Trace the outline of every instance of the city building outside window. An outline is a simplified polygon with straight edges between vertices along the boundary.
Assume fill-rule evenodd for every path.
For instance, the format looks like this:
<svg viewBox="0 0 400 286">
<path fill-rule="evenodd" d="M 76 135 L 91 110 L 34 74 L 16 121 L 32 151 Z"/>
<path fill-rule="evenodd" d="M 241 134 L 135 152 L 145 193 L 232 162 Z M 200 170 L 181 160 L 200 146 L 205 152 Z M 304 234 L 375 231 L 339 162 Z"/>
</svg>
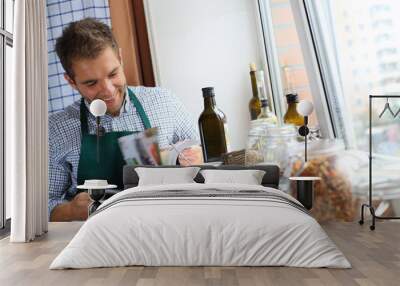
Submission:
<svg viewBox="0 0 400 286">
<path fill-rule="evenodd" d="M 400 20 L 397 15 L 400 10 L 400 1 L 384 0 L 328 0 L 324 1 L 310 0 L 259 0 L 260 15 L 270 14 L 270 20 L 266 25 L 273 28 L 273 45 L 277 52 L 274 60 L 269 57 L 269 63 L 278 62 L 280 66 L 293 65 L 298 71 L 298 89 L 302 99 L 312 99 L 320 112 L 316 112 L 313 123 L 333 131 L 333 137 L 345 139 L 347 147 L 361 158 L 353 185 L 353 191 L 366 195 L 368 187 L 368 160 L 367 153 L 369 145 L 368 136 L 369 125 L 368 108 L 370 94 L 400 94 L 400 25 Z M 387 101 L 383 99 L 373 101 L 373 151 L 374 171 L 373 186 L 375 198 L 389 201 L 398 216 L 400 212 L 400 193 L 398 189 L 400 168 L 400 112 L 395 119 L 388 112 L 379 119 L 379 115 Z M 400 99 L 391 99 L 390 105 L 395 113 L 400 110 Z M 314 75 L 310 77 L 311 61 L 318 67 Z M 312 87 L 316 81 L 323 87 L 316 92 Z"/>
</svg>

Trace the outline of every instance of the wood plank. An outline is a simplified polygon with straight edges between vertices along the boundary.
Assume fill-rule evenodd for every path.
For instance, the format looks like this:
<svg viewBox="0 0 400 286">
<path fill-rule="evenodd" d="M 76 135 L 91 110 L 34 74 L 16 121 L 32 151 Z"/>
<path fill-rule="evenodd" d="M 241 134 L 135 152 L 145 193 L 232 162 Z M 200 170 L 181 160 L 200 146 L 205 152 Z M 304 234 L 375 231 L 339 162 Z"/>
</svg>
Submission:
<svg viewBox="0 0 400 286">
<path fill-rule="evenodd" d="M 318 269 L 279 267 L 146 267 L 142 266 L 75 270 L 64 270 L 50 271 L 48 268 L 51 262 L 66 245 L 80 228 L 83 223 L 50 223 L 49 233 L 31 243 L 26 244 L 20 243 L 10 244 L 8 238 L 0 240 L 0 285 L 103 285 L 174 286 L 187 285 L 204 286 L 227 285 L 231 286 L 302 285 L 360 285 L 365 286 L 398 285 L 398 273 L 400 273 L 400 222 L 378 222 L 377 229 L 373 232 L 369 230 L 368 225 L 360 226 L 355 223 L 331 223 L 323 225 L 324 229 L 346 256 L 352 264 L 353 269 Z"/>
</svg>

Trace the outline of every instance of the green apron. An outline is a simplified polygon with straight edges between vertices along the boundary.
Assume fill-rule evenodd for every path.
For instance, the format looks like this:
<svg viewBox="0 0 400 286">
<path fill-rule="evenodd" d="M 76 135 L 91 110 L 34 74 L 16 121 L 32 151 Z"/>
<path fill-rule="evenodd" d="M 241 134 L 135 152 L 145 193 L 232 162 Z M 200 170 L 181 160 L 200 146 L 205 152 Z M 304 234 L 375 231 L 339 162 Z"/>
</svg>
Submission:
<svg viewBox="0 0 400 286">
<path fill-rule="evenodd" d="M 88 123 L 87 116 L 88 112 L 83 97 L 82 99 L 80 109 L 81 133 L 82 133 L 80 155 L 77 175 L 78 185 L 84 184 L 84 181 L 90 179 L 100 179 L 107 180 L 109 184 L 114 184 L 118 186 L 118 189 L 123 189 L 122 171 L 125 164 L 118 142 L 118 138 L 138 132 L 126 131 L 108 132 L 99 138 L 99 162 L 97 162 L 97 136 L 89 134 L 88 129 Z M 150 122 L 141 104 L 132 91 L 128 88 L 129 97 L 138 112 L 145 129 L 151 128 Z"/>
</svg>

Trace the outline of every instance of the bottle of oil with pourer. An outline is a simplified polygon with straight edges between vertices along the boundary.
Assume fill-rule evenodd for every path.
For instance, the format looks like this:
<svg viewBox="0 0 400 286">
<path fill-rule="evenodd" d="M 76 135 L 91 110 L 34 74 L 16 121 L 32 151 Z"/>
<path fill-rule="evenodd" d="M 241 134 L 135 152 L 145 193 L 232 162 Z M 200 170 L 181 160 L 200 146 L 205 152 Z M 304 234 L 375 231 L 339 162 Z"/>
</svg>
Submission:
<svg viewBox="0 0 400 286">
<path fill-rule="evenodd" d="M 299 114 L 297 110 L 297 105 L 299 101 L 299 97 L 293 86 L 294 86 L 293 79 L 293 72 L 291 68 L 285 66 L 284 70 L 286 89 L 286 90 L 285 94 L 288 106 L 287 111 L 284 116 L 284 123 L 287 124 L 293 124 L 298 127 L 305 125 L 304 124 L 304 117 Z"/>
</svg>

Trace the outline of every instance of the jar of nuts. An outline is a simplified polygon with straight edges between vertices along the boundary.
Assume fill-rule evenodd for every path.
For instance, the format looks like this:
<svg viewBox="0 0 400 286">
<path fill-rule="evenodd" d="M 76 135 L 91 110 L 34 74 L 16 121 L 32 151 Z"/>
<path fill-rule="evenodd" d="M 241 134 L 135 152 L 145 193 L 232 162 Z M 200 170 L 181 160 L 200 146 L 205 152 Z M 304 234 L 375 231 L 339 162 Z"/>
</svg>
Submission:
<svg viewBox="0 0 400 286">
<path fill-rule="evenodd" d="M 354 221 L 357 209 L 357 203 L 352 195 L 352 188 L 350 180 L 346 173 L 345 168 L 341 162 L 340 157 L 344 150 L 344 143 L 340 140 L 319 140 L 310 142 L 308 150 L 308 162 L 305 163 L 297 159 L 292 166 L 292 176 L 312 176 L 321 177 L 320 181 L 315 182 L 314 191 L 314 202 L 311 214 L 320 222 L 335 220 L 344 221 Z M 295 185 L 291 185 L 291 189 L 294 196 L 295 193 Z"/>
</svg>

